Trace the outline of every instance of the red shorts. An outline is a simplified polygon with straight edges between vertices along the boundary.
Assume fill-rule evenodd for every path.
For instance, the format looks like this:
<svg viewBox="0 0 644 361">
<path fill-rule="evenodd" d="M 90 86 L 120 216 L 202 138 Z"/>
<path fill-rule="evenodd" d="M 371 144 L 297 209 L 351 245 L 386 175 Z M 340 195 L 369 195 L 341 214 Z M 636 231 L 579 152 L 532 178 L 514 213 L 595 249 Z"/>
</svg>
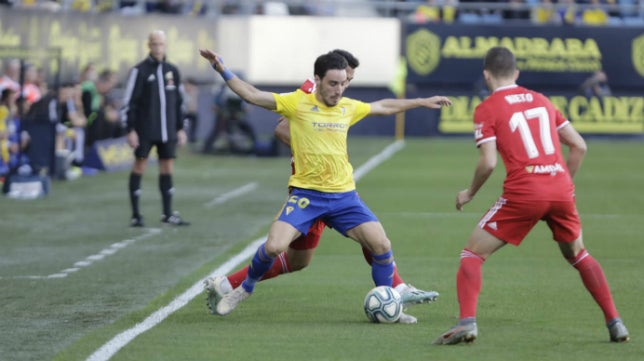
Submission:
<svg viewBox="0 0 644 361">
<path fill-rule="evenodd" d="M 577 239 L 581 233 L 581 223 L 574 199 L 567 201 L 513 201 L 500 197 L 497 201 L 480 220 L 478 226 L 503 241 L 515 245 L 519 245 L 531 229 L 541 220 L 545 221 L 552 232 L 554 241 L 568 243 Z"/>
<path fill-rule="evenodd" d="M 308 234 L 300 236 L 290 243 L 289 247 L 296 250 L 304 250 L 315 249 L 318 245 L 320 239 L 324 229 L 326 225 L 324 221 L 317 219 L 312 225 L 309 229 Z"/>
</svg>

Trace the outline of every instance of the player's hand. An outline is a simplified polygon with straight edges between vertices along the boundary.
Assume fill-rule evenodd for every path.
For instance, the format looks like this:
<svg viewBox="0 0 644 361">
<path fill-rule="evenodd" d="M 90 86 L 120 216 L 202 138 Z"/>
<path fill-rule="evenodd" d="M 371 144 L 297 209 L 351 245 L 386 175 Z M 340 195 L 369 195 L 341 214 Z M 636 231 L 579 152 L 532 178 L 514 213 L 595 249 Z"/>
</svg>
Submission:
<svg viewBox="0 0 644 361">
<path fill-rule="evenodd" d="M 452 105 L 452 101 L 448 98 L 444 96 L 434 96 L 432 97 L 424 99 L 426 100 L 426 105 L 424 105 L 428 108 L 438 109 L 442 107 L 443 106 L 450 106 Z"/>
<path fill-rule="evenodd" d="M 470 189 L 466 189 L 461 191 L 457 194 L 456 201 L 456 208 L 458 211 L 462 211 L 464 205 L 470 202 L 473 198 L 469 190 Z"/>
<path fill-rule="evenodd" d="M 139 139 L 138 135 L 136 131 L 132 130 L 127 135 L 127 142 L 130 146 L 131 148 L 136 149 L 139 145 Z"/>
<path fill-rule="evenodd" d="M 180 146 L 184 146 L 187 142 L 187 135 L 185 131 L 185 130 L 182 129 L 177 132 L 178 145 Z"/>
<path fill-rule="evenodd" d="M 218 72 L 223 72 L 224 68 L 223 59 L 218 55 L 211 50 L 209 49 L 200 49 L 199 51 L 201 56 L 207 60 L 208 60 L 212 67 Z"/>
</svg>

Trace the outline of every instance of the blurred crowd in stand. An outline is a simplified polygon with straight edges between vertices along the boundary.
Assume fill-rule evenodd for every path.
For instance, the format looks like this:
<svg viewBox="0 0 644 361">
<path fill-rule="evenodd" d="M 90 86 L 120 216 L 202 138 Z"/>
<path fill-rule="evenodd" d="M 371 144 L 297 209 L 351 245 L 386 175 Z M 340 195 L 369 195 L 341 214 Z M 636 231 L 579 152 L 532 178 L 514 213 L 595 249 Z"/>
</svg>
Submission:
<svg viewBox="0 0 644 361">
<path fill-rule="evenodd" d="M 29 174 L 50 174 L 56 178 L 63 179 L 76 178 L 81 175 L 83 162 L 88 149 L 98 140 L 117 138 L 123 135 L 119 112 L 119 100 L 112 95 L 116 81 L 114 73 L 109 70 L 97 71 L 92 64 L 86 65 L 78 77 L 62 82 L 58 87 L 50 87 L 43 73 L 33 65 L 16 59 L 4 59 L 2 78 L 0 78 L 0 154 L 0 181 L 10 173 Z"/>
<path fill-rule="evenodd" d="M 0 76 L 0 186 L 9 174 L 32 175 L 49 175 L 55 179 L 75 179 L 84 174 L 94 174 L 98 171 L 86 163 L 87 157 L 96 142 L 110 139 L 124 142 L 125 129 L 121 116 L 123 89 L 119 84 L 115 73 L 108 69 L 98 69 L 91 62 L 82 67 L 76 76 L 62 80 L 58 86 L 48 84 L 45 73 L 33 65 L 17 59 L 2 59 L 2 70 Z M 188 77 L 183 82 L 184 128 L 194 151 L 206 154 L 253 154 L 255 150 L 255 133 L 246 117 L 247 105 L 226 87 L 220 85 L 201 85 L 195 79 Z M 204 125 L 207 136 L 203 143 L 198 137 L 200 99 L 200 94 L 210 96 L 212 119 L 207 119 Z"/>
<path fill-rule="evenodd" d="M 454 23 L 490 23 L 528 21 L 539 24 L 644 25 L 644 0 L 440 0 L 311 0 L 307 1 L 295 0 L 272 1 L 262 0 L 13 0 L 0 0 L 0 4 L 23 8 L 43 8 L 56 11 L 101 12 L 119 12 L 125 15 L 168 14 L 200 16 L 213 15 L 250 15 L 254 14 L 283 16 L 288 15 L 332 16 L 392 16 L 419 23 L 431 22 Z"/>
<path fill-rule="evenodd" d="M 87 153 L 97 141 L 124 137 L 124 129 L 119 112 L 121 105 L 118 84 L 115 73 L 107 69 L 96 69 L 95 64 L 85 64 L 76 76 L 51 86 L 42 70 L 33 65 L 17 59 L 2 59 L 2 70 L 0 80 L 0 183 L 9 173 L 34 174 L 48 174 L 57 179 L 72 179 L 91 171 L 83 168 Z M 376 16 L 395 16 L 413 23 L 509 23 L 517 21 L 526 21 L 537 24 L 583 25 L 644 25 L 644 7 L 641 0 L 519 0 L 497 1 L 443 0 L 413 0 L 403 1 L 347 0 L 345 3 L 363 7 L 368 3 Z M 43 8 L 66 11 L 119 11 L 124 14 L 158 13 L 203 15 L 210 14 L 235 16 L 253 14 L 278 15 L 310 15 L 337 16 L 340 2 L 320 0 L 302 1 L 160 0 L 0 0 L 1 5 L 25 8 Z M 184 93 L 185 127 L 193 150 L 206 154 L 250 154 L 257 151 L 257 139 L 247 117 L 245 104 L 225 87 L 213 87 L 209 95 L 212 119 L 198 120 L 200 91 L 204 89 L 195 79 L 186 78 L 183 85 Z M 600 96 L 611 95 L 606 73 L 599 71 L 591 75 L 580 87 L 580 92 L 587 96 Z M 205 136 L 203 143 L 198 137 L 198 128 L 202 129 Z M 276 148 L 271 144 L 271 153 Z"/>
<path fill-rule="evenodd" d="M 418 5 L 415 10 L 407 17 L 410 21 L 419 23 L 432 22 L 452 23 L 456 21 L 463 23 L 497 23 L 530 22 L 536 24 L 567 25 L 588 25 L 597 26 L 604 25 L 639 24 L 644 25 L 644 10 L 638 0 L 520 0 L 498 1 L 444 0 L 426 0 Z"/>
</svg>

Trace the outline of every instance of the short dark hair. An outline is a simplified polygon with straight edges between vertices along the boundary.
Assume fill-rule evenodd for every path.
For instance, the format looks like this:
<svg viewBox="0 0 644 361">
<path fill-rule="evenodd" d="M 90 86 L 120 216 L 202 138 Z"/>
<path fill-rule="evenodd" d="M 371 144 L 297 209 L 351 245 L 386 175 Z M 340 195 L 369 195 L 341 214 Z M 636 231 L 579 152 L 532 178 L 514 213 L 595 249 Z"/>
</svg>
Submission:
<svg viewBox="0 0 644 361">
<path fill-rule="evenodd" d="M 98 80 L 104 82 L 111 80 L 114 74 L 115 73 L 111 70 L 109 69 L 105 69 L 101 71 L 98 76 Z"/>
<path fill-rule="evenodd" d="M 11 97 L 15 92 L 14 90 L 9 87 L 7 87 L 3 89 L 1 93 L 0 102 L 5 102 L 11 98 Z"/>
<path fill-rule="evenodd" d="M 503 78 L 513 76 L 516 69 L 516 60 L 514 55 L 507 47 L 497 46 L 489 49 L 484 59 L 484 70 L 487 70 L 492 76 Z"/>
<path fill-rule="evenodd" d="M 360 64 L 359 60 L 354 56 L 354 55 L 347 51 L 342 49 L 336 49 L 331 52 L 338 54 L 342 56 L 347 60 L 348 64 L 348 66 L 352 68 L 352 69 L 356 69 Z"/>
<path fill-rule="evenodd" d="M 348 65 L 347 59 L 341 55 L 333 52 L 330 52 L 319 56 L 316 60 L 314 64 L 314 74 L 323 79 L 328 70 L 345 70 Z"/>
</svg>

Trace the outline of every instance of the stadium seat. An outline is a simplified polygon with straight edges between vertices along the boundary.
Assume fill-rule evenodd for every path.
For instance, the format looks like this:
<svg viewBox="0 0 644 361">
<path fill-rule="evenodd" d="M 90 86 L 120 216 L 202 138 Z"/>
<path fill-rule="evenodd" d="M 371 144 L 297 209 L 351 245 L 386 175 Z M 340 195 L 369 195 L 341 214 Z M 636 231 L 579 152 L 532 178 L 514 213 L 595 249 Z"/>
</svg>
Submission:
<svg viewBox="0 0 644 361">
<path fill-rule="evenodd" d="M 464 13 L 459 15 L 459 22 L 466 24 L 478 24 L 482 22 L 480 15 L 472 13 Z"/>
<path fill-rule="evenodd" d="M 263 7 L 265 16 L 266 15 L 273 16 L 288 16 L 290 13 L 288 7 L 285 3 L 281 2 L 274 1 L 270 1 L 265 3 L 264 3 Z"/>
</svg>

